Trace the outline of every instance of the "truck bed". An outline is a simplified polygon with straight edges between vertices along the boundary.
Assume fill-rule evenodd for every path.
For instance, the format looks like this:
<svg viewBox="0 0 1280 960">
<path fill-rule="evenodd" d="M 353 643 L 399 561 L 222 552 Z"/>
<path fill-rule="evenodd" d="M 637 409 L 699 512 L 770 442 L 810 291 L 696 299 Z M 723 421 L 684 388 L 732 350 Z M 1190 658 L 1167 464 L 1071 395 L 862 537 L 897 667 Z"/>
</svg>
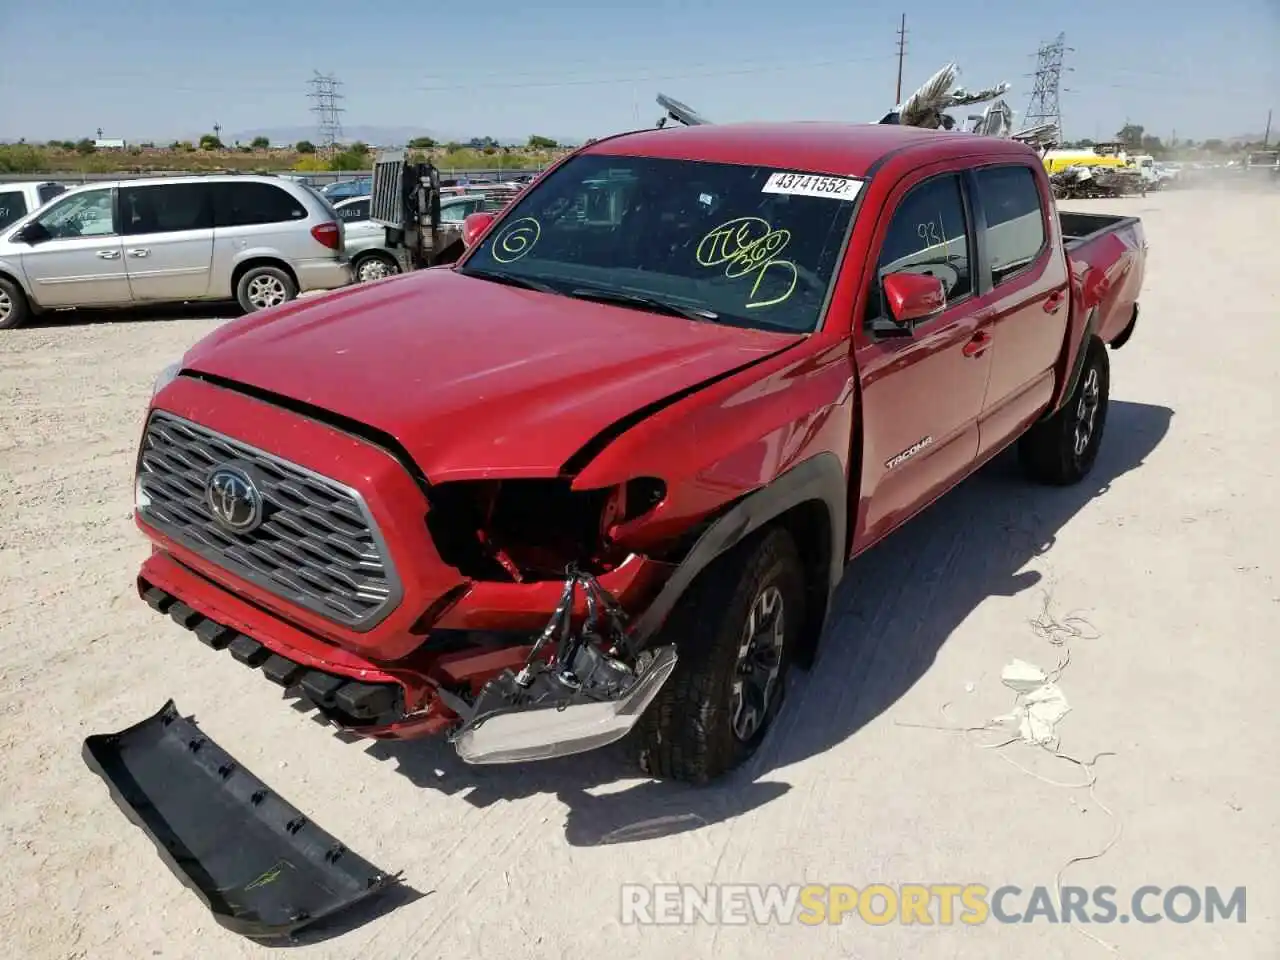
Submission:
<svg viewBox="0 0 1280 960">
<path fill-rule="evenodd" d="M 1073 282 L 1083 316 L 1097 309 L 1095 330 L 1104 342 L 1111 343 L 1126 331 L 1135 315 L 1137 299 L 1143 279 L 1147 244 L 1140 218 L 1109 214 L 1059 211 L 1064 244 L 1073 275 Z"/>
<path fill-rule="evenodd" d="M 1058 216 L 1062 228 L 1064 244 L 1068 252 L 1098 235 L 1107 232 L 1114 231 L 1139 222 L 1138 218 L 1120 215 L 1059 211 Z"/>
</svg>

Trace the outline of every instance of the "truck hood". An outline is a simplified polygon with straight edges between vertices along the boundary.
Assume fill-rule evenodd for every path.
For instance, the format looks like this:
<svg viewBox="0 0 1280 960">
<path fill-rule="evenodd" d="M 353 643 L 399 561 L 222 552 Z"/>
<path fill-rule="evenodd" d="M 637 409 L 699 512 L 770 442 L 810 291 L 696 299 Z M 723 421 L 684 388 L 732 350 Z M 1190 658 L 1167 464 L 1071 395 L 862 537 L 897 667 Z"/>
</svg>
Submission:
<svg viewBox="0 0 1280 960">
<path fill-rule="evenodd" d="M 459 479 L 553 476 L 588 441 L 628 415 L 788 347 L 803 336 L 734 328 L 526 290 L 461 275 L 448 268 L 435 268 L 298 302 L 228 324 L 198 343 L 184 358 L 184 368 L 295 400 L 369 426 L 395 438 L 431 482 Z"/>
</svg>

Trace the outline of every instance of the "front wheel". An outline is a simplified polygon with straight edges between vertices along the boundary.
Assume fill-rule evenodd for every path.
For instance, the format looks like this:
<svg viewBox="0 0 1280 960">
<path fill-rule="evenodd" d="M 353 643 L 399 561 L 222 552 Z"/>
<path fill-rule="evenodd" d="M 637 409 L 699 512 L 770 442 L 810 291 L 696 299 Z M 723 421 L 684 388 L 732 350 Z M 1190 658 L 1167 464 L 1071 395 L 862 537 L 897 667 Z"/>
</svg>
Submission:
<svg viewBox="0 0 1280 960">
<path fill-rule="evenodd" d="M 1019 456 L 1024 469 L 1031 479 L 1051 485 L 1065 486 L 1080 482 L 1092 469 L 1101 445 L 1109 404 L 1109 359 L 1104 344 L 1095 338 L 1088 343 L 1086 357 L 1075 388 L 1065 404 L 1051 417 L 1034 425 L 1019 441 Z"/>
<path fill-rule="evenodd" d="M 0 329 L 10 329 L 20 326 L 28 317 L 30 313 L 30 308 L 22 289 L 13 281 L 0 277 Z"/>
<path fill-rule="evenodd" d="M 641 769 L 653 777 L 703 784 L 716 779 L 742 764 L 757 751 L 781 706 L 791 657 L 804 621 L 805 594 L 801 561 L 791 534 L 777 526 L 745 542 L 713 563 L 668 618 L 663 641 L 676 643 L 679 660 L 671 678 L 640 721 L 636 731 Z"/>
</svg>

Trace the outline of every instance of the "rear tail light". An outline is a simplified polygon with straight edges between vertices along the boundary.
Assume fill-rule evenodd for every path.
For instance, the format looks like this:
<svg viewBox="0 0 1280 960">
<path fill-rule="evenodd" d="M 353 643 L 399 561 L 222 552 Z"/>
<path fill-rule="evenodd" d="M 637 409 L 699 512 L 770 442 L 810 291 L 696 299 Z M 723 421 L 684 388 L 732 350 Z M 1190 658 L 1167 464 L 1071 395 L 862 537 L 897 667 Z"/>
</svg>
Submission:
<svg viewBox="0 0 1280 960">
<path fill-rule="evenodd" d="M 340 249 L 341 236 L 339 225 L 335 222 L 325 222 L 312 227 L 311 234 L 319 243 L 335 251 Z"/>
</svg>

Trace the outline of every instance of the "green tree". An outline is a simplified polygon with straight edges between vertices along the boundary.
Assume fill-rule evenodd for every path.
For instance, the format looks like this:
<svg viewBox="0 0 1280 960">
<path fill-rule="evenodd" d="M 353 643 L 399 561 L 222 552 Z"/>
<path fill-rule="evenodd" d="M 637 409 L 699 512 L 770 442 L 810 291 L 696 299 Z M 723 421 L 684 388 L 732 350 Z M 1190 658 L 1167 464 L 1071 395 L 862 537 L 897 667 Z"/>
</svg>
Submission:
<svg viewBox="0 0 1280 960">
<path fill-rule="evenodd" d="M 363 142 L 357 141 L 349 147 L 348 152 L 359 155 L 367 155 L 370 151 L 369 145 Z"/>
<path fill-rule="evenodd" d="M 346 150 L 334 156 L 329 164 L 331 171 L 348 172 L 367 169 L 370 165 L 368 154 L 350 150 Z"/>
<path fill-rule="evenodd" d="M 1115 134 L 1115 139 L 1129 148 L 1138 148 L 1142 146 L 1145 131 L 1144 126 L 1128 123 Z"/>
<path fill-rule="evenodd" d="M 555 149 L 560 145 L 553 139 L 538 135 L 531 135 L 528 140 L 528 149 L 533 150 L 550 150 Z"/>
<path fill-rule="evenodd" d="M 422 151 L 431 150 L 437 146 L 437 142 L 429 136 L 420 136 L 410 140 L 407 145 L 409 149 Z"/>
<path fill-rule="evenodd" d="M 311 142 L 307 140 L 301 140 L 295 144 L 295 151 L 300 154 L 312 154 L 316 153 L 316 146 Z"/>
<path fill-rule="evenodd" d="M 48 159 L 43 151 L 28 145 L 0 146 L 0 173 L 10 173 L 25 174 L 41 172 L 48 169 Z"/>
<path fill-rule="evenodd" d="M 270 142 L 268 138 L 264 136 L 254 137 L 251 143 L 251 148 L 254 150 L 265 150 L 270 148 Z"/>
<path fill-rule="evenodd" d="M 95 152 L 97 148 L 91 139 L 83 138 L 76 142 L 74 146 L 75 151 L 81 155 L 86 156 Z"/>
<path fill-rule="evenodd" d="M 1154 157 L 1163 157 L 1167 151 L 1166 146 L 1158 136 L 1146 135 L 1142 138 L 1141 147 L 1143 152 Z"/>
<path fill-rule="evenodd" d="M 220 139 L 214 134 L 205 134 L 199 138 L 199 149 L 203 151 L 213 151 L 225 149 Z"/>
</svg>

